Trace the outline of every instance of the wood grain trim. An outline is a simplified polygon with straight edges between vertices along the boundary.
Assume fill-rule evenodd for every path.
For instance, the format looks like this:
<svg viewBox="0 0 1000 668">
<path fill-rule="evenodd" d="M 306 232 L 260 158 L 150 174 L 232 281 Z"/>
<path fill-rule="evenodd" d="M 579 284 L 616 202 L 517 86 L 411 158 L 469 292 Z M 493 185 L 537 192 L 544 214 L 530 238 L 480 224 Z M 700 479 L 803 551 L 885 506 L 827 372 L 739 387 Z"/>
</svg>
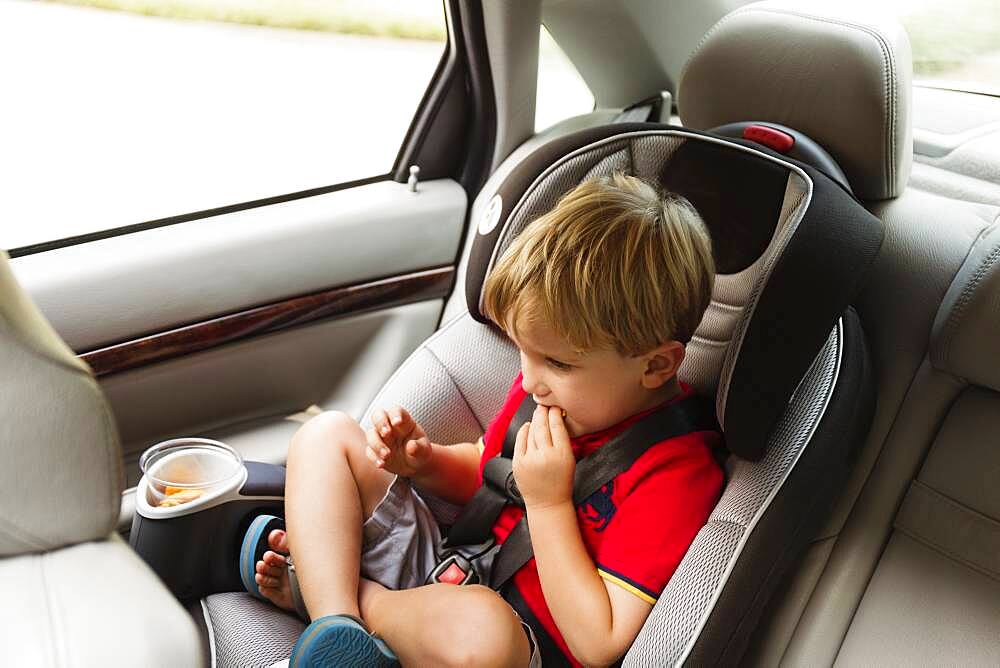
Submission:
<svg viewBox="0 0 1000 668">
<path fill-rule="evenodd" d="M 90 351 L 79 355 L 93 370 L 96 376 L 100 377 L 190 354 L 226 344 L 302 325 L 322 319 L 339 317 L 426 300 L 445 297 L 451 289 L 455 270 L 449 266 L 396 276 L 361 284 L 336 288 L 265 305 Z"/>
</svg>

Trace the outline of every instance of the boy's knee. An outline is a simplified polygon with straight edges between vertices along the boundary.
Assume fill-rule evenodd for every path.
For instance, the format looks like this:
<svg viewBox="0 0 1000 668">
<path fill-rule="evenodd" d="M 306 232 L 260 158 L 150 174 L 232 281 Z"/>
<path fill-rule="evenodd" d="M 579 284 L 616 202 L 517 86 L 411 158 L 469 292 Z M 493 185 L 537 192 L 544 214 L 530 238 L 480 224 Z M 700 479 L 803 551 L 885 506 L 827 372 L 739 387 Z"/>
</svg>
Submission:
<svg viewBox="0 0 1000 668">
<path fill-rule="evenodd" d="M 288 454 L 292 457 L 292 451 L 299 451 L 317 448 L 328 450 L 332 447 L 346 450 L 357 438 L 359 433 L 363 438 L 363 433 L 355 420 L 349 415 L 340 411 L 325 411 L 309 420 L 299 428 L 292 440 Z"/>
<path fill-rule="evenodd" d="M 449 635 L 453 640 L 440 646 L 442 663 L 448 666 L 513 666 L 518 660 L 518 642 L 524 634 L 519 621 L 509 606 L 502 598 L 489 588 L 478 586 L 465 586 L 460 603 L 451 611 L 455 627 Z"/>
</svg>

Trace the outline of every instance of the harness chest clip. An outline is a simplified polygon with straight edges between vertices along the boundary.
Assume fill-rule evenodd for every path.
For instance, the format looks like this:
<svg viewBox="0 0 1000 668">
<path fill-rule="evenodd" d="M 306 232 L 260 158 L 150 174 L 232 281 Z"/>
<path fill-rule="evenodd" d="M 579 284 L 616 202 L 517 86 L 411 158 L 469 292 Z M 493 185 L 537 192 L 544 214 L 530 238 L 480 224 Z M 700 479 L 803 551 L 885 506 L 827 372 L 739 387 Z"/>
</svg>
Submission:
<svg viewBox="0 0 1000 668">
<path fill-rule="evenodd" d="M 480 580 L 477 572 L 470 561 L 460 554 L 452 553 L 437 564 L 428 577 L 428 583 L 444 583 L 458 585 L 479 584 Z"/>
</svg>

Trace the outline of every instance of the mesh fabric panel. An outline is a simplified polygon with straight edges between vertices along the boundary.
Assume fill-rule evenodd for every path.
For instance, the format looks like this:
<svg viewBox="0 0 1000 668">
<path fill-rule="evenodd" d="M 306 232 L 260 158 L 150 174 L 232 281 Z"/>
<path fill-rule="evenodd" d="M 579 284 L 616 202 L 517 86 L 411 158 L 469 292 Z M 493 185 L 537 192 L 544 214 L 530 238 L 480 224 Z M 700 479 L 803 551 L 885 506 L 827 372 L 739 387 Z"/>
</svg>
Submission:
<svg viewBox="0 0 1000 668">
<path fill-rule="evenodd" d="M 589 169 L 584 178 L 586 179 L 608 177 L 617 172 L 632 173 L 630 153 L 627 147 L 608 156 Z"/>
<path fill-rule="evenodd" d="M 833 331 L 803 380 L 770 438 L 765 458 L 757 462 L 735 461 L 726 487 L 706 526 L 700 531 L 660 597 L 626 657 L 624 666 L 675 665 L 683 661 L 726 582 L 729 573 L 739 558 L 742 545 L 795 464 L 818 424 L 834 388 L 842 342 L 838 325 Z"/>
<path fill-rule="evenodd" d="M 214 638 L 214 653 L 216 665 L 220 668 L 248 668 L 265 667 L 288 658 L 295 643 L 306 625 L 296 617 L 245 593 L 222 593 L 212 595 L 204 599 L 208 614 L 206 623 L 210 624 L 210 632 Z"/>
<path fill-rule="evenodd" d="M 641 136 L 630 139 L 630 146 L 633 166 L 635 175 L 657 183 L 666 165 L 677 149 L 688 140 L 682 137 L 663 135 Z"/>
</svg>

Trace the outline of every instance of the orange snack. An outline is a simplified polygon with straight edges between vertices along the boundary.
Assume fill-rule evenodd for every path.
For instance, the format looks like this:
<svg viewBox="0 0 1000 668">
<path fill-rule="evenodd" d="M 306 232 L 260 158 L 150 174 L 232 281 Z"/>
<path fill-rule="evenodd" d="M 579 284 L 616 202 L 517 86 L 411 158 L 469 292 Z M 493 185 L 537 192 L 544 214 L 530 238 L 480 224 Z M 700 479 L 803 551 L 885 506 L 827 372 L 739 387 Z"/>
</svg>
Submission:
<svg viewBox="0 0 1000 668">
<path fill-rule="evenodd" d="M 167 486 L 165 491 L 167 496 L 158 503 L 156 507 L 171 507 L 192 501 L 200 497 L 205 491 L 204 489 L 194 488 L 182 488 Z"/>
</svg>

